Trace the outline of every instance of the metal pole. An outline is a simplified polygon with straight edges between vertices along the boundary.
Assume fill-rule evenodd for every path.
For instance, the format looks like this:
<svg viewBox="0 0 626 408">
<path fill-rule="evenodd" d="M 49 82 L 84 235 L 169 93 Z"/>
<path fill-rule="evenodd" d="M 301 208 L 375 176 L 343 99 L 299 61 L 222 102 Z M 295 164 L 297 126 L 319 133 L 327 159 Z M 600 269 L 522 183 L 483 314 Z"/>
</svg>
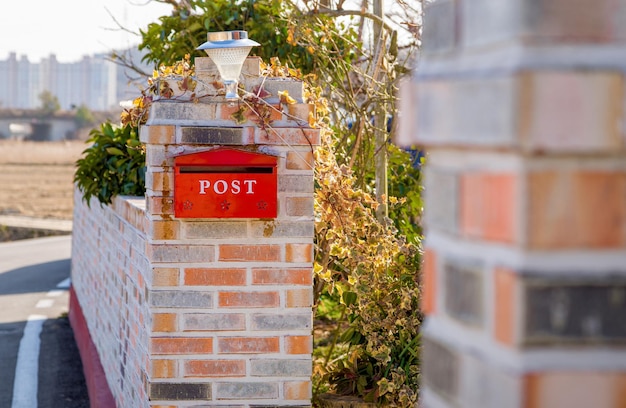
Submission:
<svg viewBox="0 0 626 408">
<path fill-rule="evenodd" d="M 377 218 L 381 221 L 388 216 L 388 202 L 387 198 L 388 194 L 387 173 L 387 150 L 386 146 L 387 140 L 387 114 L 384 102 L 380 101 L 375 108 L 375 113 L 374 117 L 376 150 L 375 159 L 375 178 L 376 196 L 379 206 L 376 212 Z M 385 41 L 383 41 L 383 24 L 377 20 L 374 24 L 374 46 L 376 47 L 374 65 L 375 70 L 378 74 L 375 79 L 381 83 L 386 80 L 382 62 L 383 54 L 385 51 Z M 373 0 L 373 14 L 379 17 L 382 21 L 384 17 L 383 8 L 383 0 Z M 383 90 L 387 87 L 381 87 Z"/>
</svg>

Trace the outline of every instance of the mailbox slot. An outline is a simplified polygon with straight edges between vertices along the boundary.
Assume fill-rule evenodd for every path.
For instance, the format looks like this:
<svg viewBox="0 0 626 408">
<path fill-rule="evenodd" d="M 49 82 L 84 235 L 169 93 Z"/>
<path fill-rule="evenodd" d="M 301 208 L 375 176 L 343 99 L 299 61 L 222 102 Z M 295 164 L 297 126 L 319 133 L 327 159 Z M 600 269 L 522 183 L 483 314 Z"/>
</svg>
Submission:
<svg viewBox="0 0 626 408">
<path fill-rule="evenodd" d="M 219 167 L 197 166 L 180 166 L 180 174 L 189 173 L 239 173 L 262 174 L 270 174 L 274 172 L 274 168 L 268 167 Z"/>
<path fill-rule="evenodd" d="M 178 156 L 174 159 L 175 171 L 174 194 L 174 213 L 177 218 L 275 218 L 277 214 L 277 160 L 275 156 L 228 148 L 219 148 L 208 151 Z"/>
</svg>

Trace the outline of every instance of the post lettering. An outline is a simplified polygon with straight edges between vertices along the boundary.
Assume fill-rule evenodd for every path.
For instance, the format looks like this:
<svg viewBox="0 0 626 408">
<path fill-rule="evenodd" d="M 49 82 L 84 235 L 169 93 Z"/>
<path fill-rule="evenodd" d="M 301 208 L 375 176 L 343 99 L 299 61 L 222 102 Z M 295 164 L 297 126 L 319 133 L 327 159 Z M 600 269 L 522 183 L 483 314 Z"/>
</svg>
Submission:
<svg viewBox="0 0 626 408">
<path fill-rule="evenodd" d="M 231 187 L 233 195 L 234 194 L 239 194 L 241 189 L 240 188 L 240 181 L 238 180 L 233 180 L 231 183 Z"/>
<path fill-rule="evenodd" d="M 214 184 L 214 189 L 215 193 L 220 195 L 225 193 L 228 189 L 228 185 L 225 180 L 217 180 Z M 220 185 L 222 186 L 221 189 L 217 186 Z"/>
<path fill-rule="evenodd" d="M 230 191 L 230 193 L 236 195 L 241 193 L 242 189 L 242 180 L 231 180 L 230 183 L 223 179 L 219 179 L 214 181 L 212 185 L 210 180 L 199 180 L 199 195 L 206 195 L 208 190 L 212 189 L 215 194 L 222 195 Z M 254 194 L 254 187 L 257 183 L 257 180 L 251 179 L 253 180 L 243 180 L 243 183 L 245 187 L 246 194 Z"/>
<path fill-rule="evenodd" d="M 257 184 L 257 180 L 244 180 L 244 185 L 245 183 L 248 188 L 246 194 L 254 194 L 253 189 L 253 184 Z"/>
<path fill-rule="evenodd" d="M 200 190 L 199 194 L 206 194 L 205 189 L 208 189 L 210 186 L 210 181 L 208 180 L 199 180 L 200 184 Z"/>
</svg>

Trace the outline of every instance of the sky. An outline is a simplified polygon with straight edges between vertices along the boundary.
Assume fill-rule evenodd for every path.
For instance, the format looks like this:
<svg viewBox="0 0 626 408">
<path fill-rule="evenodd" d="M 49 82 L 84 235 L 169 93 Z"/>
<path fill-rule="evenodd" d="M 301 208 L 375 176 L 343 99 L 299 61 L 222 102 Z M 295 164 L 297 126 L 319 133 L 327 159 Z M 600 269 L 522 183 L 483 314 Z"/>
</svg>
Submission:
<svg viewBox="0 0 626 408">
<path fill-rule="evenodd" d="M 19 58 L 23 55 L 27 56 L 30 62 L 38 62 L 54 53 L 60 62 L 77 62 L 84 56 L 137 45 L 141 39 L 138 35 L 133 35 L 118 29 L 115 19 L 124 27 L 137 33 L 140 28 L 145 28 L 151 22 L 156 22 L 160 16 L 169 15 L 172 7 L 149 0 L 1 0 L 0 11 L 0 60 L 6 60 L 11 52 L 15 52 Z"/>
</svg>

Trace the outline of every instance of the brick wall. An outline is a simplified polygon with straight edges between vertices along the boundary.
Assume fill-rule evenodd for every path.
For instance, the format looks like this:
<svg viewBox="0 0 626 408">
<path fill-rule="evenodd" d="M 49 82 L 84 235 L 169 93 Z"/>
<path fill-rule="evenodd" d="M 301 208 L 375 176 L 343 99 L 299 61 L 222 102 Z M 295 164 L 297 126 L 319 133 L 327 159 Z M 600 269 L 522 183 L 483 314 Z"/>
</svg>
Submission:
<svg viewBox="0 0 626 408">
<path fill-rule="evenodd" d="M 146 199 L 118 197 L 111 206 L 102 208 L 95 202 L 88 209 L 77 196 L 75 204 L 72 278 L 76 294 L 97 348 L 110 387 L 119 407 L 186 407 L 190 406 L 259 407 L 309 407 L 311 398 L 313 219 L 313 146 L 319 143 L 319 132 L 307 126 L 309 106 L 302 101 L 302 83 L 294 80 L 267 78 L 265 88 L 273 95 L 284 88 L 299 102 L 284 113 L 277 98 L 267 100 L 280 110 L 274 112 L 271 128 L 263 129 L 250 116 L 244 124 L 235 123 L 231 116 L 238 107 L 217 97 L 201 103 L 162 101 L 153 103 L 148 122 L 141 130 L 140 137 L 146 146 Z M 278 215 L 276 219 L 177 219 L 174 215 L 174 156 L 224 145 L 264 152 L 278 157 Z M 247 66 L 246 88 L 259 84 L 258 62 L 253 59 Z M 205 79 L 213 75 L 206 57 L 195 60 L 199 76 Z"/>
<path fill-rule="evenodd" d="M 426 150 L 425 183 L 425 228 L 422 307 L 427 316 L 424 326 L 423 371 L 420 407 L 543 408 L 569 407 L 617 408 L 626 406 L 626 247 L 626 134 L 625 130 L 626 26 L 626 0 L 616 0 L 587 3 L 565 0 L 460 1 L 440 0 L 430 3 L 425 11 L 422 60 L 404 96 L 402 144 L 416 143 Z"/>
</svg>

